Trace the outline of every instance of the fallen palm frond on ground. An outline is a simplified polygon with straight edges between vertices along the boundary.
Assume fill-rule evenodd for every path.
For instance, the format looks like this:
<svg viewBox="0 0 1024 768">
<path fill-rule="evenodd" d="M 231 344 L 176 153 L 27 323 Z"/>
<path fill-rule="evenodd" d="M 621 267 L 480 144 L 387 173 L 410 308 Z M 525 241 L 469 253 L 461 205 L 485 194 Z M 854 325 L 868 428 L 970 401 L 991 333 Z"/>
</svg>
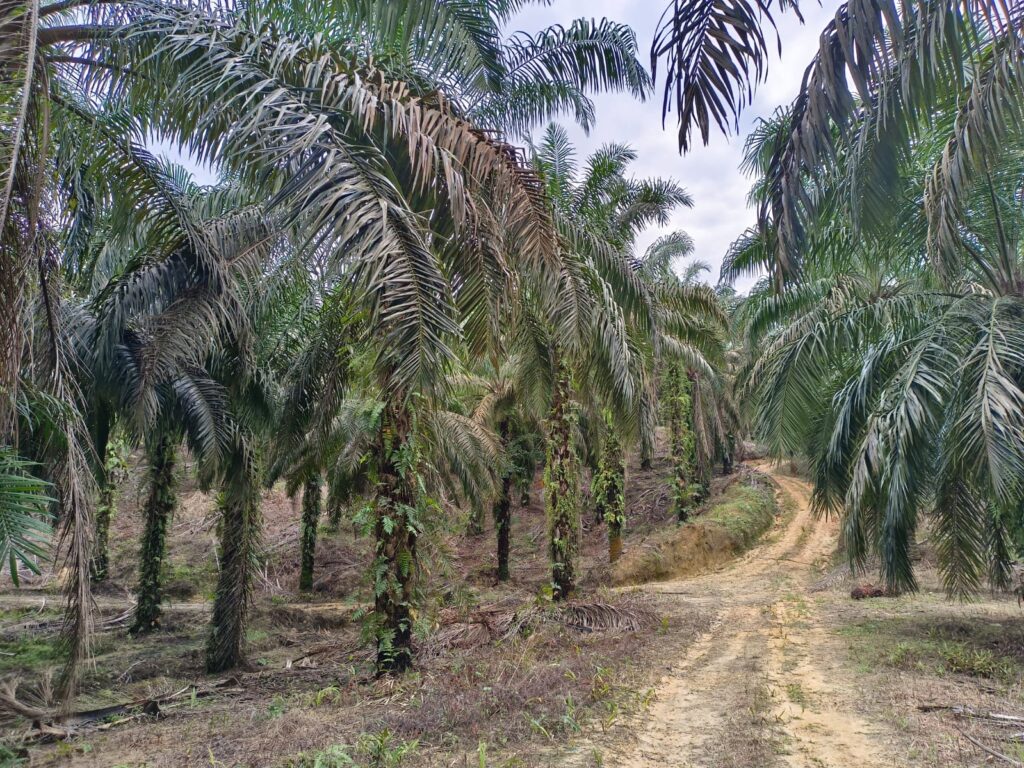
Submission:
<svg viewBox="0 0 1024 768">
<path fill-rule="evenodd" d="M 540 606 L 532 603 L 515 605 L 505 603 L 481 607 L 462 615 L 450 609 L 441 612 L 439 629 L 423 644 L 422 653 L 427 656 L 437 656 L 453 649 L 468 649 L 491 643 L 499 643 L 534 630 L 542 623 L 555 623 L 577 631 L 588 632 L 622 631 L 639 632 L 652 626 L 658 621 L 658 614 L 638 599 L 633 599 L 618 605 L 602 602 L 577 602 L 556 606 Z"/>
<path fill-rule="evenodd" d="M 244 691 L 236 677 L 230 677 L 208 685 L 191 684 L 169 693 L 87 710 L 66 712 L 36 703 L 38 699 L 49 700 L 49 695 L 34 692 L 23 698 L 19 698 L 19 689 L 21 682 L 18 678 L 6 679 L 0 686 L 0 717 L 7 719 L 18 717 L 30 721 L 28 732 L 23 736 L 23 741 L 37 741 L 68 738 L 90 728 L 105 730 L 144 717 L 158 717 L 173 707 L 215 695 L 229 695 Z"/>
</svg>

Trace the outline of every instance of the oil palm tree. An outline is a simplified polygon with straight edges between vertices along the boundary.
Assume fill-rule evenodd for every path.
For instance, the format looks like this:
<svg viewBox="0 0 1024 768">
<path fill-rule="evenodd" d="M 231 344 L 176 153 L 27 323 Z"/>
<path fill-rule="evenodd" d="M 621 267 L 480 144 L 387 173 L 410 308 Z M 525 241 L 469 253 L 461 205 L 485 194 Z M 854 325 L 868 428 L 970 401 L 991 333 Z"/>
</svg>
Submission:
<svg viewBox="0 0 1024 768">
<path fill-rule="evenodd" d="M 1020 123 L 1024 104 L 1021 9 L 1000 0 L 940 1 L 849 0 L 840 4 L 834 17 L 822 32 L 819 50 L 806 71 L 784 135 L 771 154 L 759 208 L 759 231 L 774 234 L 769 245 L 778 279 L 793 279 L 801 270 L 803 247 L 819 209 L 829 201 L 808 192 L 808 181 L 827 186 L 838 155 L 848 154 L 845 197 L 858 226 L 886 216 L 896 180 L 891 171 L 895 160 L 909 153 L 919 130 L 929 130 L 935 109 L 962 106 L 929 195 L 934 218 L 945 216 L 946 225 L 954 222 L 959 190 L 970 187 L 970 180 L 986 171 L 987 158 Z M 765 75 L 773 11 L 800 11 L 795 0 L 736 0 L 729 2 L 674 0 L 663 17 L 652 48 L 652 67 L 665 62 L 664 114 L 674 106 L 678 117 L 680 149 L 689 149 L 694 128 L 707 143 L 713 121 L 721 130 L 738 129 L 740 113 Z M 935 234 L 950 240 L 949 226 Z"/>
<path fill-rule="evenodd" d="M 953 151 L 964 148 L 965 113 L 955 103 L 946 103 L 936 113 L 929 129 L 916 128 L 913 150 L 895 164 L 887 213 L 856 222 L 857 211 L 836 206 L 820 210 L 807 234 L 802 274 L 779 291 L 758 290 L 743 309 L 749 348 L 759 349 L 741 377 L 756 406 L 755 425 L 778 451 L 801 451 L 810 456 L 816 479 L 814 501 L 819 510 L 842 512 L 845 546 L 855 564 L 862 565 L 869 554 L 879 554 L 883 579 L 894 591 L 917 588 L 910 554 L 922 515 L 929 517 L 947 591 L 960 597 L 977 589 L 985 575 L 995 585 L 1006 584 L 1010 526 L 1020 510 L 1022 456 L 1020 406 L 1024 401 L 1019 324 L 1022 298 L 1019 195 L 1022 155 L 1020 129 L 1008 127 L 998 151 L 988 155 L 984 173 L 952 176 Z M 833 173 L 836 187 L 819 187 L 821 199 L 843 199 L 850 165 L 863 162 L 859 154 L 840 155 Z"/>
<path fill-rule="evenodd" d="M 534 151 L 535 162 L 543 175 L 562 230 L 565 267 L 560 277 L 564 284 L 556 312 L 546 315 L 558 321 L 545 320 L 543 304 L 531 324 L 533 335 L 548 338 L 546 356 L 538 356 L 536 367 L 548 370 L 552 386 L 548 424 L 545 495 L 549 518 L 554 594 L 557 600 L 569 596 L 575 588 L 575 543 L 578 537 L 580 493 L 578 460 L 574 436 L 580 409 L 580 388 L 589 393 L 583 403 L 593 414 L 588 421 L 598 424 L 602 407 L 614 413 L 619 440 L 633 439 L 638 428 L 653 431 L 653 363 L 669 352 L 703 368 L 709 368 L 704 352 L 714 346 L 705 319 L 722 317 L 713 293 L 707 286 L 658 281 L 652 259 L 649 278 L 633 250 L 637 234 L 650 224 L 667 224 L 669 212 L 678 205 L 690 205 L 689 196 L 672 180 L 630 178 L 625 174 L 636 153 L 624 145 L 607 145 L 592 156 L 581 174 L 577 169 L 573 148 L 562 128 L 550 126 Z M 675 253 L 666 241 L 657 246 L 665 260 Z"/>
</svg>

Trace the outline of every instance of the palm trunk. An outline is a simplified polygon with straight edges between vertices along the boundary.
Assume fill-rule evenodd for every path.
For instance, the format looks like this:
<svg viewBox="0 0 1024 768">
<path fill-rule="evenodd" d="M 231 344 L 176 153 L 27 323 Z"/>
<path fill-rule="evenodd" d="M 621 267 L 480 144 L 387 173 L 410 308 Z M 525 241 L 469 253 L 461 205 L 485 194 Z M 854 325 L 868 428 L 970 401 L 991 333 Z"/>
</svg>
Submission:
<svg viewBox="0 0 1024 768">
<path fill-rule="evenodd" d="M 306 483 L 303 491 L 301 533 L 301 568 L 299 582 L 300 591 L 312 591 L 318 527 L 321 513 L 321 485 L 319 475 L 314 475 Z"/>
<path fill-rule="evenodd" d="M 572 431 L 574 415 L 570 371 L 561 361 L 558 366 L 555 390 L 547 426 L 546 464 L 544 477 L 545 503 L 548 524 L 549 550 L 552 567 L 552 598 L 557 601 L 571 597 L 576 587 L 576 557 L 578 552 L 580 529 L 580 469 L 572 439 Z"/>
<path fill-rule="evenodd" d="M 734 469 L 735 437 L 730 431 L 727 435 L 722 457 L 723 471 L 723 475 L 729 475 L 733 473 Z"/>
<path fill-rule="evenodd" d="M 340 531 L 344 509 L 344 501 L 340 492 L 334 487 L 334 483 L 328 482 L 327 509 L 328 531 L 335 532 Z"/>
<path fill-rule="evenodd" d="M 110 429 L 110 419 L 109 412 L 103 404 L 97 410 L 94 435 L 95 473 L 99 495 L 95 522 L 96 532 L 92 559 L 90 569 L 91 580 L 95 583 L 103 581 L 107 578 L 109 570 L 109 529 L 114 510 L 116 490 L 108 469 L 108 449 Z"/>
<path fill-rule="evenodd" d="M 692 432 L 690 428 L 692 405 L 689 380 L 685 374 L 674 365 L 668 369 L 666 377 L 666 388 L 669 392 L 669 413 L 673 475 L 672 487 L 673 507 L 678 520 L 683 523 L 688 519 L 689 511 L 693 501 L 692 482 L 694 445 Z"/>
<path fill-rule="evenodd" d="M 97 583 L 106 580 L 109 574 L 109 530 L 116 503 L 116 490 L 105 476 L 99 489 L 99 494 L 96 512 L 96 524 L 95 549 L 90 569 L 92 582 Z"/>
<path fill-rule="evenodd" d="M 502 581 L 508 581 L 510 577 L 509 561 L 510 549 L 511 507 L 511 496 L 513 484 L 512 472 L 510 468 L 504 472 L 499 495 L 493 506 L 493 513 L 497 542 L 497 580 Z M 499 434 L 503 449 L 508 450 L 509 426 L 507 419 L 503 419 L 499 424 Z"/>
<path fill-rule="evenodd" d="M 694 503 L 699 504 L 708 498 L 710 494 L 713 468 L 713 458 L 706 439 L 707 432 L 705 426 L 698 416 L 704 413 L 702 401 L 702 392 L 699 382 L 697 372 L 691 369 L 687 373 L 686 382 L 690 393 L 688 427 L 690 431 L 692 448 L 692 463 L 694 476 L 693 497 Z"/>
<path fill-rule="evenodd" d="M 640 423 L 639 427 L 640 459 L 640 469 L 645 470 L 652 469 L 656 445 L 657 407 L 657 393 L 653 382 L 648 382 L 641 396 L 640 403 Z"/>
<path fill-rule="evenodd" d="M 622 554 L 622 532 L 625 520 L 625 465 L 623 452 L 613 425 L 609 423 L 606 430 L 599 471 L 595 478 L 594 491 L 596 513 L 608 524 L 608 542 L 609 562 L 614 563 Z"/>
<path fill-rule="evenodd" d="M 222 496 L 221 509 L 218 586 L 211 619 L 211 628 L 206 651 L 206 668 L 209 673 L 219 673 L 244 664 L 244 648 L 245 626 L 252 593 L 260 540 L 260 495 L 255 460 L 246 446 L 236 446 L 228 470 Z"/>
<path fill-rule="evenodd" d="M 403 476 L 403 472 L 416 472 L 416 458 L 407 454 L 413 451 L 409 413 L 401 406 L 391 406 L 387 415 L 379 449 L 382 460 L 375 527 L 376 555 L 374 566 L 375 618 L 377 625 L 377 674 L 400 673 L 412 666 L 413 593 L 419 521 L 409 516 L 419 505 L 414 477 Z"/>
<path fill-rule="evenodd" d="M 481 503 L 474 499 L 471 504 L 470 513 L 466 531 L 468 536 L 479 536 L 483 534 L 484 530 L 483 522 L 484 518 L 484 509 Z"/>
<path fill-rule="evenodd" d="M 157 438 L 149 452 L 149 492 L 144 512 L 144 529 L 140 552 L 140 571 L 134 620 L 131 629 L 132 634 L 145 634 L 158 627 L 161 614 L 163 565 L 166 554 L 166 539 L 176 501 L 174 477 L 175 459 L 175 447 L 171 438 L 165 435 Z"/>
</svg>

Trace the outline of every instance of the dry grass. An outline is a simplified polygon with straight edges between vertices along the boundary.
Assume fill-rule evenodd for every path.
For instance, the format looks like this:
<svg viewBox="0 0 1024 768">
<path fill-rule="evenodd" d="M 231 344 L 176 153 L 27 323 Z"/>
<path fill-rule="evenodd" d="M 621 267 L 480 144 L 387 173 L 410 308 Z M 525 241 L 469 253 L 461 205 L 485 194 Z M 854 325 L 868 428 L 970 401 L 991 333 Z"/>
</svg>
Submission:
<svg viewBox="0 0 1024 768">
<path fill-rule="evenodd" d="M 181 698 L 163 706 L 161 719 L 144 716 L 83 724 L 72 737 L 18 746 L 29 725 L 22 718 L 2 725 L 8 760 L 26 748 L 32 765 L 89 766 L 347 766 L 343 753 L 360 765 L 460 765 L 483 749 L 490 765 L 537 765 L 538 755 L 583 729 L 605 729 L 641 705 L 663 652 L 676 652 L 706 627 L 701 613 L 636 595 L 607 592 L 605 528 L 585 519 L 581 562 L 583 576 L 579 601 L 557 608 L 539 598 L 548 579 L 542 498 L 535 490 L 528 507 L 514 511 L 512 582 L 498 585 L 494 578 L 493 530 L 477 537 L 460 535 L 461 523 L 438 529 L 424 543 L 424 582 L 438 587 L 425 593 L 417 629 L 419 660 L 415 671 L 398 680 L 373 678 L 372 649 L 365 640 L 357 613 L 371 602 L 364 576 L 372 542 L 347 525 L 334 534 L 325 531 L 318 542 L 316 584 L 313 596 L 296 595 L 298 508 L 276 488 L 264 500 L 266 559 L 248 633 L 249 670 L 241 671 L 210 696 Z M 123 619 L 135 580 L 134 560 L 141 526 L 139 472 L 124 487 L 118 517 L 112 529 L 112 576 L 100 591 L 100 610 L 108 622 L 99 637 L 95 667 L 86 673 L 79 710 L 163 696 L 195 684 L 203 691 L 221 681 L 201 675 L 209 604 L 216 578 L 214 500 L 185 481 L 169 539 L 168 592 L 161 630 L 147 638 L 128 638 Z M 57 657 L 58 608 L 52 579 L 39 579 L 17 594 L 0 593 L 0 672 L 20 673 L 19 696 L 27 696 Z M 667 463 L 661 458 L 651 472 L 630 467 L 628 547 L 674 523 L 667 514 Z"/>
<path fill-rule="evenodd" d="M 838 636 L 846 641 L 848 662 L 864 694 L 862 706 L 871 715 L 894 725 L 908 768 L 939 766 L 962 768 L 999 763 L 966 738 L 966 734 L 1014 760 L 1024 762 L 1024 745 L 1010 738 L 1024 731 L 1024 725 L 1009 726 L 981 717 L 965 716 L 964 712 L 1005 714 L 1024 718 L 1024 615 L 1013 595 L 982 595 L 974 603 L 961 604 L 946 600 L 940 590 L 938 577 L 925 555 L 919 574 L 923 588 L 920 594 L 880 600 L 851 601 L 846 586 L 837 585 L 817 598 Z"/>
<path fill-rule="evenodd" d="M 721 481 L 721 491 L 714 496 L 714 502 L 699 511 L 692 522 L 676 529 L 663 530 L 641 546 L 632 549 L 616 565 L 611 574 L 614 584 L 636 584 L 695 575 L 713 570 L 749 548 L 772 524 L 778 511 L 773 488 L 756 473 L 745 469 Z"/>
</svg>

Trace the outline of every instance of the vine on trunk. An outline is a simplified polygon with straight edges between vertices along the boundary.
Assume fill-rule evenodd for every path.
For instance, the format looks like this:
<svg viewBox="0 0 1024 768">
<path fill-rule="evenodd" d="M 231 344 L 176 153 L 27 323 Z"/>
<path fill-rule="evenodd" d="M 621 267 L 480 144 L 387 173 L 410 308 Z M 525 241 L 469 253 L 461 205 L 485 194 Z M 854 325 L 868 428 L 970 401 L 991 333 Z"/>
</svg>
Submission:
<svg viewBox="0 0 1024 768">
<path fill-rule="evenodd" d="M 580 468 L 573 441 L 573 432 L 577 416 L 572 399 L 571 377 L 567 366 L 563 362 L 559 366 L 552 406 L 547 428 L 546 463 L 544 474 L 545 502 L 548 525 L 549 549 L 552 566 L 552 598 L 557 601 L 571 597 L 576 587 L 576 559 L 579 547 L 580 529 Z"/>
<path fill-rule="evenodd" d="M 593 494 L 597 514 L 608 525 L 608 541 L 609 561 L 613 564 L 622 554 L 622 532 L 625 521 L 625 458 L 617 433 L 612 423 L 610 412 L 604 414 L 605 420 L 605 437 L 600 460 L 599 470 L 593 481 Z"/>
</svg>

